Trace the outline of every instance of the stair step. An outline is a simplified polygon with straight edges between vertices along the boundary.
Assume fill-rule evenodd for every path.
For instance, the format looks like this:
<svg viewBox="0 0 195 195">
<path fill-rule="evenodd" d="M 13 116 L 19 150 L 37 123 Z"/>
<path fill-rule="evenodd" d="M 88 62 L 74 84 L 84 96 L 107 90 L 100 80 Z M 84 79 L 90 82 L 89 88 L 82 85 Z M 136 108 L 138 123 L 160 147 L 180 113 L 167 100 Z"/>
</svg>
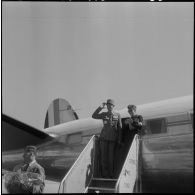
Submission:
<svg viewBox="0 0 195 195">
<path fill-rule="evenodd" d="M 91 186 L 95 187 L 108 188 L 115 188 L 115 184 L 116 186 L 117 179 L 100 178 L 93 178 L 90 183 L 89 187 Z"/>
<path fill-rule="evenodd" d="M 94 180 L 103 181 L 101 180 L 108 181 L 117 181 L 119 179 L 106 178 L 91 178 Z"/>
<path fill-rule="evenodd" d="M 88 187 L 88 193 L 111 193 L 115 192 L 115 189 L 114 188 L 110 188 L 96 187 Z"/>
</svg>

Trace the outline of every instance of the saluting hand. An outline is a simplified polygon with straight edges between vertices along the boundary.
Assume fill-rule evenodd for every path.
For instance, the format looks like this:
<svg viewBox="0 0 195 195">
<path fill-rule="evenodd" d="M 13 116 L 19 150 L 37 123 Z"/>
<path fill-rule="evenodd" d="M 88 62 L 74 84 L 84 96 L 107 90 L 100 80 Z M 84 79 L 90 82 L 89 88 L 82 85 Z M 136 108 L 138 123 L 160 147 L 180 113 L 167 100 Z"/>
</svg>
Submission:
<svg viewBox="0 0 195 195">
<path fill-rule="evenodd" d="M 105 109 L 106 104 L 104 101 L 101 106 L 103 110 L 104 107 Z"/>
</svg>

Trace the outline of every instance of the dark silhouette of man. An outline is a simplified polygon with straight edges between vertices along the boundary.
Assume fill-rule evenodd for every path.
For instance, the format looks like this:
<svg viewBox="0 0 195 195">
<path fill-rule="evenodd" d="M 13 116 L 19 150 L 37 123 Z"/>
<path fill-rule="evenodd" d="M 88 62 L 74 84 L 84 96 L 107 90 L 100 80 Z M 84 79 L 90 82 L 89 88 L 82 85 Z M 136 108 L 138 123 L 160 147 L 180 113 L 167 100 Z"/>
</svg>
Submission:
<svg viewBox="0 0 195 195">
<path fill-rule="evenodd" d="M 122 126 L 120 114 L 113 111 L 115 104 L 114 105 L 114 100 L 108 98 L 107 103 L 104 103 L 96 109 L 92 116 L 92 118 L 97 119 L 102 119 L 104 125 L 100 135 L 100 164 L 102 175 L 102 177 L 107 178 L 114 178 L 114 161 L 115 147 L 117 143 L 120 144 L 121 140 L 121 130 Z M 101 112 L 104 107 L 107 105 L 107 112 Z"/>
</svg>

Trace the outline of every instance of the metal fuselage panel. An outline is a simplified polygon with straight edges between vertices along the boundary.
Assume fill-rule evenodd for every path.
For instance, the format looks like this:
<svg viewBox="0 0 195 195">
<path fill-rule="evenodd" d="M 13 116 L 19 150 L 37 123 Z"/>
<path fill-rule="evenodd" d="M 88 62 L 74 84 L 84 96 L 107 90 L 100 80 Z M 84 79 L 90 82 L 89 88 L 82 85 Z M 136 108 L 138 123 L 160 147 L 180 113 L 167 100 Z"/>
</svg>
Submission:
<svg viewBox="0 0 195 195">
<path fill-rule="evenodd" d="M 175 135 L 162 134 L 154 137 L 150 137 L 146 136 L 142 138 L 141 162 L 142 164 L 141 172 L 142 186 L 142 192 L 193 192 L 193 132 Z"/>
</svg>

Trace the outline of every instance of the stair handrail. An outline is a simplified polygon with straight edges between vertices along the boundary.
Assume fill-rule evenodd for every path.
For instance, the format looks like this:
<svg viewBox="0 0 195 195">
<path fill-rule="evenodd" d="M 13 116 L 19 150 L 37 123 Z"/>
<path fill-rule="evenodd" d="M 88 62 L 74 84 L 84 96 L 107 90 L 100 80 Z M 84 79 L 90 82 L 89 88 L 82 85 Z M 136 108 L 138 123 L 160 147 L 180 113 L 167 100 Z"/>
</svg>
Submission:
<svg viewBox="0 0 195 195">
<path fill-rule="evenodd" d="M 60 183 L 58 190 L 58 193 L 60 193 L 61 187 L 63 183 L 63 193 L 64 191 L 64 184 L 65 180 L 69 177 L 70 173 L 72 172 L 78 161 L 82 158 L 86 151 L 89 147 L 91 144 L 92 141 L 93 143 L 97 135 L 93 135 L 86 146 L 85 147 L 78 157 L 69 170 L 64 177 Z"/>
<path fill-rule="evenodd" d="M 132 152 L 134 144 L 137 144 L 135 145 L 136 149 L 136 155 L 135 159 L 136 173 L 136 180 L 138 176 L 138 159 L 139 143 L 139 135 L 137 134 L 135 135 L 130 148 L 125 160 L 119 176 L 119 177 L 115 186 L 115 192 L 118 192 L 119 185 L 123 176 L 124 176 L 124 173 L 127 162 L 128 164 L 129 157 Z"/>
</svg>

